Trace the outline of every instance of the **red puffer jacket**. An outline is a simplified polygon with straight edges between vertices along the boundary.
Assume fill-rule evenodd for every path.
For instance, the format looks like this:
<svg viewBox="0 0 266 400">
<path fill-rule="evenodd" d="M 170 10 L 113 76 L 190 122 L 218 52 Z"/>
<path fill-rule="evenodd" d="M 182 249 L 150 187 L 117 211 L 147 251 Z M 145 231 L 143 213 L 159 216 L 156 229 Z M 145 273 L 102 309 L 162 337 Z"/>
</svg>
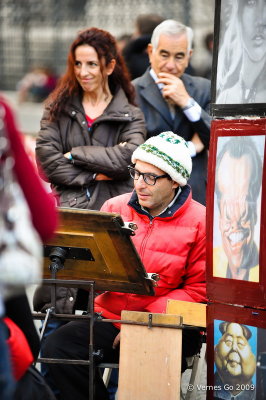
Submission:
<svg viewBox="0 0 266 400">
<path fill-rule="evenodd" d="M 103 317 L 119 319 L 122 310 L 141 311 L 157 313 L 162 313 L 166 311 L 167 300 L 172 299 L 195 302 L 206 302 L 205 265 L 206 261 L 205 240 L 205 207 L 191 199 L 190 186 L 186 186 L 178 197 L 176 203 L 161 216 L 151 219 L 139 207 L 135 193 L 122 195 L 105 202 L 101 211 L 119 213 L 126 222 L 133 222 L 137 224 L 136 235 L 132 237 L 133 242 L 148 273 L 156 273 L 160 275 L 158 286 L 155 290 L 155 296 L 150 296 L 111 292 L 106 292 L 95 298 L 95 311 L 102 312 Z"/>
<path fill-rule="evenodd" d="M 9 349 L 13 374 L 16 380 L 19 380 L 24 374 L 34 360 L 30 347 L 26 338 L 23 332 L 18 325 L 11 320 L 12 319 L 5 317 L 4 321 L 7 326 L 9 330 L 9 337 L 7 340 L 7 344 Z"/>
</svg>

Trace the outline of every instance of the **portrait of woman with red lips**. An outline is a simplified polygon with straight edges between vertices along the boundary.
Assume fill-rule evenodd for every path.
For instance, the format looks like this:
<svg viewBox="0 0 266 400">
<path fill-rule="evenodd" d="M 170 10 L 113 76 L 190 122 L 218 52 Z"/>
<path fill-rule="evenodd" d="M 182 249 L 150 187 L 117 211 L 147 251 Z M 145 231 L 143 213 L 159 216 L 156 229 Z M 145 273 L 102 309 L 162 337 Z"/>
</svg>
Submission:
<svg viewBox="0 0 266 400">
<path fill-rule="evenodd" d="M 266 103 L 266 4 L 265 0 L 220 0 L 221 8 L 219 38 L 219 45 L 217 59 L 216 94 L 216 104 L 235 104 Z"/>
</svg>

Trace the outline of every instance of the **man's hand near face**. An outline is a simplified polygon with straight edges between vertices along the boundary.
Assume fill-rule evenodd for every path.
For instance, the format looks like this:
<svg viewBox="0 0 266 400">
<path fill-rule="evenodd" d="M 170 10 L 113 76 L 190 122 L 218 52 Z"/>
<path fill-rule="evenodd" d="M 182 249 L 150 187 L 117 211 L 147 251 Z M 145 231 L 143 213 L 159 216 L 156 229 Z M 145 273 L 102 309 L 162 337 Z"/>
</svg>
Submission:
<svg viewBox="0 0 266 400">
<path fill-rule="evenodd" d="M 182 108 L 188 104 L 190 97 L 186 90 L 182 80 L 179 78 L 169 73 L 163 72 L 158 74 L 159 80 L 158 78 L 157 83 L 163 83 L 164 85 L 162 90 L 162 94 L 166 101 L 171 104 L 176 105 Z M 198 134 L 195 133 L 190 141 L 194 144 L 196 153 L 200 153 L 204 148 L 204 146 Z"/>
<path fill-rule="evenodd" d="M 166 101 L 170 101 L 174 104 L 182 108 L 186 106 L 190 98 L 190 97 L 181 79 L 169 73 L 164 72 L 160 72 L 158 75 L 158 79 L 157 83 L 161 83 L 165 85 L 164 86 L 162 90 L 162 94 Z"/>
</svg>

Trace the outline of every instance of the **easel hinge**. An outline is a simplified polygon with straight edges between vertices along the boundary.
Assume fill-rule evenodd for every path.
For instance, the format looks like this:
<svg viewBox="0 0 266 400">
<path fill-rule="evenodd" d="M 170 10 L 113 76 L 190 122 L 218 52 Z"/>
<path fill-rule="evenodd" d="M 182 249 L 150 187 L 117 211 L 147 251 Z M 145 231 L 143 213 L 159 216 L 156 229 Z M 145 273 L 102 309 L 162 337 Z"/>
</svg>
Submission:
<svg viewBox="0 0 266 400">
<path fill-rule="evenodd" d="M 148 328 L 152 328 L 152 315 L 153 314 L 149 313 L 148 320 Z"/>
</svg>

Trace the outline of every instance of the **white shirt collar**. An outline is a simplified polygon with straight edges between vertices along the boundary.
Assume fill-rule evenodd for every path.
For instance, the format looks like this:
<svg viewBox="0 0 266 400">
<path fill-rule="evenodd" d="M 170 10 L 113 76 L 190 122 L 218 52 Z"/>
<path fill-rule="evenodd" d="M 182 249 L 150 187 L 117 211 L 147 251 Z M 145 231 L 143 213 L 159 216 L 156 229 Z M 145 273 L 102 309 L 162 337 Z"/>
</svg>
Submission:
<svg viewBox="0 0 266 400">
<path fill-rule="evenodd" d="M 164 84 L 162 83 L 157 83 L 158 78 L 154 70 L 151 67 L 150 71 L 149 71 L 151 76 L 154 80 L 156 84 L 160 91 L 161 92 L 164 86 Z M 175 116 L 175 106 L 167 102 L 166 102 L 168 106 L 172 119 L 174 120 Z"/>
<path fill-rule="evenodd" d="M 151 67 L 150 72 L 149 70 L 151 76 L 154 80 L 160 91 L 161 91 L 164 86 L 164 84 L 162 83 L 157 83 L 158 78 L 154 70 Z"/>
</svg>

